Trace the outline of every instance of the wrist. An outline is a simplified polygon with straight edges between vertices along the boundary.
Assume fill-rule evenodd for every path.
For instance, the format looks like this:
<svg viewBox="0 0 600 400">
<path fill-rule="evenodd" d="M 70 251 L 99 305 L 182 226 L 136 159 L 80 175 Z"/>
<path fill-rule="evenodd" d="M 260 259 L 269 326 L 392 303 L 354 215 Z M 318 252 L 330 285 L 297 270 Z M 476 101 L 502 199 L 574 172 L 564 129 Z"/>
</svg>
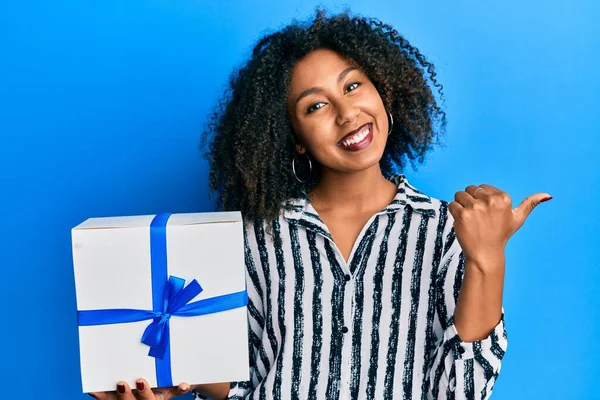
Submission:
<svg viewBox="0 0 600 400">
<path fill-rule="evenodd" d="M 492 250 L 479 254 L 466 256 L 466 263 L 468 268 L 486 276 L 489 275 L 495 276 L 504 271 L 505 263 L 506 259 L 504 249 L 500 250 Z"/>
</svg>

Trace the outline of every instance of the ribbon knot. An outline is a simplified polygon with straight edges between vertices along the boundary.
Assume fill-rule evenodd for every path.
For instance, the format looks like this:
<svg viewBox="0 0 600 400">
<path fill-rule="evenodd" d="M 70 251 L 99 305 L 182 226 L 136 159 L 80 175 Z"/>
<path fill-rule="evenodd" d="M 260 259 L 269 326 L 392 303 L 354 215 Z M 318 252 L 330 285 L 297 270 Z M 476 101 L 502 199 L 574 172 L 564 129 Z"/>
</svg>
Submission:
<svg viewBox="0 0 600 400">
<path fill-rule="evenodd" d="M 144 331 L 141 342 L 149 346 L 150 348 L 148 355 L 156 358 L 163 359 L 167 349 L 169 338 L 169 320 L 174 314 L 176 317 L 181 310 L 186 305 L 203 290 L 198 282 L 194 279 L 185 287 L 185 280 L 174 276 L 170 276 L 164 292 L 163 305 L 163 312 L 156 312 L 157 315 Z"/>
</svg>

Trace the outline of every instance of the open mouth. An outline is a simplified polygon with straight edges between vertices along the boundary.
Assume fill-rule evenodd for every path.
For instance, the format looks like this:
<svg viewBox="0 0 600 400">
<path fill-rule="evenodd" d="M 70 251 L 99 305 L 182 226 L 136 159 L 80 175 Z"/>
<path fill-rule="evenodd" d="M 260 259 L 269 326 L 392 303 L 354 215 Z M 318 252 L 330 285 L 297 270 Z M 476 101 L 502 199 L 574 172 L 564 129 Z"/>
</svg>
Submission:
<svg viewBox="0 0 600 400">
<path fill-rule="evenodd" d="M 347 135 L 338 142 L 338 146 L 345 150 L 354 151 L 359 150 L 368 146 L 372 142 L 373 138 L 373 134 L 372 123 L 367 123 L 362 126 L 355 132 Z"/>
</svg>

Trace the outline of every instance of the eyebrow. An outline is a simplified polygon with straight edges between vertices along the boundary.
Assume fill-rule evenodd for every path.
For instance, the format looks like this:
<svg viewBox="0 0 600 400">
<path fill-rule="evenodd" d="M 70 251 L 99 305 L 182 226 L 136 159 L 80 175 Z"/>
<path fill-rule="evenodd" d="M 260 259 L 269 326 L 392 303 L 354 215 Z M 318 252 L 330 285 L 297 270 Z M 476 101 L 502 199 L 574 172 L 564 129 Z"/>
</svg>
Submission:
<svg viewBox="0 0 600 400">
<path fill-rule="evenodd" d="M 296 105 L 302 98 L 314 93 L 320 92 L 324 90 L 322 87 L 313 87 L 304 91 L 300 94 L 296 100 Z M 338 76 L 337 81 L 338 83 L 345 78 L 346 75 L 353 70 L 359 69 L 357 68 L 352 66 L 343 70 Z"/>
</svg>

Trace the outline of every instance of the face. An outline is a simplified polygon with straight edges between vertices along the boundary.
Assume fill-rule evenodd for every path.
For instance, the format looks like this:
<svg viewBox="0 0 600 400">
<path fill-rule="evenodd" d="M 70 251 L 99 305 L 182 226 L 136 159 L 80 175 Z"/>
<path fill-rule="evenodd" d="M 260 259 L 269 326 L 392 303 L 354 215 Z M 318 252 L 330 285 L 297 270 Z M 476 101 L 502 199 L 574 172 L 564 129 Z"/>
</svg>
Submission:
<svg viewBox="0 0 600 400">
<path fill-rule="evenodd" d="M 296 63 L 292 71 L 290 94 L 288 98 L 288 110 L 291 121 L 298 138 L 296 149 L 299 153 L 307 152 L 323 166 L 323 172 L 353 173 L 375 167 L 379 168 L 379 163 L 385 148 L 389 126 L 387 114 L 380 96 L 374 85 L 362 70 L 341 57 L 338 53 L 327 49 L 319 49 L 308 54 Z"/>
</svg>

